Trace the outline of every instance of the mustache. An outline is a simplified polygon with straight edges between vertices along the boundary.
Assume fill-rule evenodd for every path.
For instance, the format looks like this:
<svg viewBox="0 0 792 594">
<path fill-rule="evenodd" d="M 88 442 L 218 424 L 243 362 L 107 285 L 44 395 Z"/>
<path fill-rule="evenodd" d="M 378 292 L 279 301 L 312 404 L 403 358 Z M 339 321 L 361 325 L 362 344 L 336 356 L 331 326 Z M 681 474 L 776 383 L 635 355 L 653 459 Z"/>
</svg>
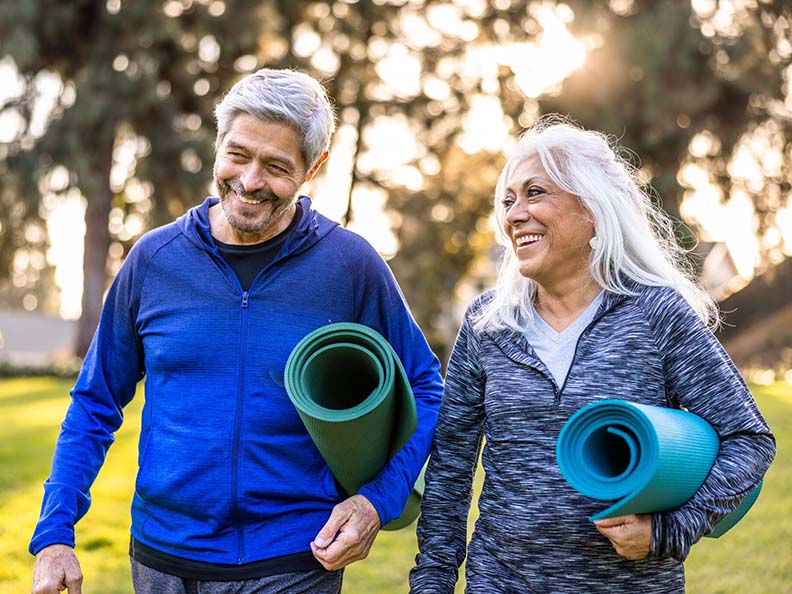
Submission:
<svg viewBox="0 0 792 594">
<path fill-rule="evenodd" d="M 220 180 L 219 184 L 234 191 L 238 195 L 244 198 L 259 201 L 268 201 L 275 202 L 281 200 L 278 196 L 272 192 L 266 189 L 258 190 L 254 192 L 247 192 L 242 184 L 237 180 L 231 179 L 233 180 Z"/>
</svg>

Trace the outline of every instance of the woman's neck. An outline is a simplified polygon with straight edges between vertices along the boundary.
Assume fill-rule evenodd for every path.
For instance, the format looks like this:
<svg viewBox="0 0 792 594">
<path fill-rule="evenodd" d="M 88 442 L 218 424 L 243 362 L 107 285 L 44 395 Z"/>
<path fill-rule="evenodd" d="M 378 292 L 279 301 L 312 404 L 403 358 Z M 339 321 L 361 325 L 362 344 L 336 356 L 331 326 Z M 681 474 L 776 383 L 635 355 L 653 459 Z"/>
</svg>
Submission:
<svg viewBox="0 0 792 594">
<path fill-rule="evenodd" d="M 602 290 L 593 278 L 590 277 L 581 283 L 577 279 L 573 282 L 564 283 L 560 286 L 548 287 L 537 285 L 537 292 L 534 304 L 535 309 L 545 322 L 558 332 L 560 332 L 570 325 L 594 300 Z"/>
</svg>

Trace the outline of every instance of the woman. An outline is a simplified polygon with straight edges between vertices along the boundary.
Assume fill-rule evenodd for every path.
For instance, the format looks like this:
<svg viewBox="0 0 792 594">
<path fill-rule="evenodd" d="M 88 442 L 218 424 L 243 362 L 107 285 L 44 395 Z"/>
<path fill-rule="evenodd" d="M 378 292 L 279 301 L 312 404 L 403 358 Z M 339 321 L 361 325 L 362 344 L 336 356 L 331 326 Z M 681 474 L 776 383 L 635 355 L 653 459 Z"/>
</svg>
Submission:
<svg viewBox="0 0 792 594">
<path fill-rule="evenodd" d="M 639 188 L 630 166 L 613 151 L 603 134 L 583 130 L 557 119 L 545 119 L 523 136 L 517 152 L 507 161 L 496 187 L 495 203 L 499 240 L 506 248 L 496 287 L 477 298 L 469 305 L 451 357 L 418 528 L 419 553 L 410 577 L 412 593 L 453 593 L 458 569 L 466 554 L 466 526 L 475 465 L 482 442 L 485 479 L 479 502 L 480 516 L 467 550 L 468 593 L 684 593 L 683 562 L 691 547 L 757 485 L 775 454 L 775 442 L 748 389 L 708 326 L 718 323 L 715 304 L 694 281 L 668 221 Z M 723 441 L 712 471 L 696 495 L 678 509 L 660 513 L 631 515 L 592 524 L 586 519 L 604 506 L 575 492 L 562 478 L 555 460 L 555 443 L 565 421 L 583 405 L 606 397 L 687 409 L 709 421 Z"/>
</svg>

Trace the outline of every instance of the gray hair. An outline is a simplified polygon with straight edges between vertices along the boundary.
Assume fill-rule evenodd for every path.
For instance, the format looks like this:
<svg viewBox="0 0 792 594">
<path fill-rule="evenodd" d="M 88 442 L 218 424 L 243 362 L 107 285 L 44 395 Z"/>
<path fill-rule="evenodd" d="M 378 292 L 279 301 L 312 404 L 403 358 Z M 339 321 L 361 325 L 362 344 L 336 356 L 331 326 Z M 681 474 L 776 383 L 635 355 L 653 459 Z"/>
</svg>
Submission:
<svg viewBox="0 0 792 594">
<path fill-rule="evenodd" d="M 282 122 L 299 132 L 302 138 L 302 155 L 308 170 L 329 147 L 331 137 L 335 129 L 335 117 L 333 108 L 325 90 L 319 82 L 310 76 L 293 70 L 263 68 L 237 81 L 215 108 L 215 117 L 217 121 L 217 143 L 221 142 L 237 115 L 245 113 L 266 121 Z"/>
<path fill-rule="evenodd" d="M 594 279 L 602 288 L 617 294 L 634 294 L 625 281 L 634 281 L 644 285 L 671 287 L 677 290 L 705 323 L 712 327 L 718 326 L 719 318 L 715 302 L 698 283 L 685 251 L 676 240 L 672 221 L 662 209 L 654 205 L 637 178 L 635 168 L 621 156 L 602 133 L 582 129 L 562 116 L 544 117 L 522 135 L 517 150 L 507 161 L 496 185 L 494 207 L 497 224 L 497 242 L 505 248 L 500 263 L 494 298 L 479 314 L 474 325 L 477 330 L 507 328 L 522 332 L 533 315 L 533 303 L 537 288 L 535 281 L 521 276 L 510 239 L 503 229 L 506 212 L 502 202 L 507 181 L 515 167 L 529 156 L 538 156 L 549 178 L 561 189 L 578 197 L 592 219 L 598 242 L 592 251 L 589 268 Z"/>
</svg>

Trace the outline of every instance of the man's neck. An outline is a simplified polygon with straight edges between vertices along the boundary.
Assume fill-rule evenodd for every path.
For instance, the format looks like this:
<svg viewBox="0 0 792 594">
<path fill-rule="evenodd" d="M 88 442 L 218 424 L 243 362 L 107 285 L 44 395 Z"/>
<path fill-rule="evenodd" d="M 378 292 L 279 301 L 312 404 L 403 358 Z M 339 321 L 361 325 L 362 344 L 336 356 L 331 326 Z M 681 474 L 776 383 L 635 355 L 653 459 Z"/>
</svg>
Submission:
<svg viewBox="0 0 792 594">
<path fill-rule="evenodd" d="M 226 217 L 221 204 L 217 203 L 208 209 L 211 234 L 214 238 L 224 243 L 232 245 L 250 245 L 264 242 L 276 236 L 287 228 L 292 221 L 296 213 L 296 203 L 291 206 L 275 223 L 260 233 L 251 233 L 242 231 L 231 226 Z"/>
</svg>

